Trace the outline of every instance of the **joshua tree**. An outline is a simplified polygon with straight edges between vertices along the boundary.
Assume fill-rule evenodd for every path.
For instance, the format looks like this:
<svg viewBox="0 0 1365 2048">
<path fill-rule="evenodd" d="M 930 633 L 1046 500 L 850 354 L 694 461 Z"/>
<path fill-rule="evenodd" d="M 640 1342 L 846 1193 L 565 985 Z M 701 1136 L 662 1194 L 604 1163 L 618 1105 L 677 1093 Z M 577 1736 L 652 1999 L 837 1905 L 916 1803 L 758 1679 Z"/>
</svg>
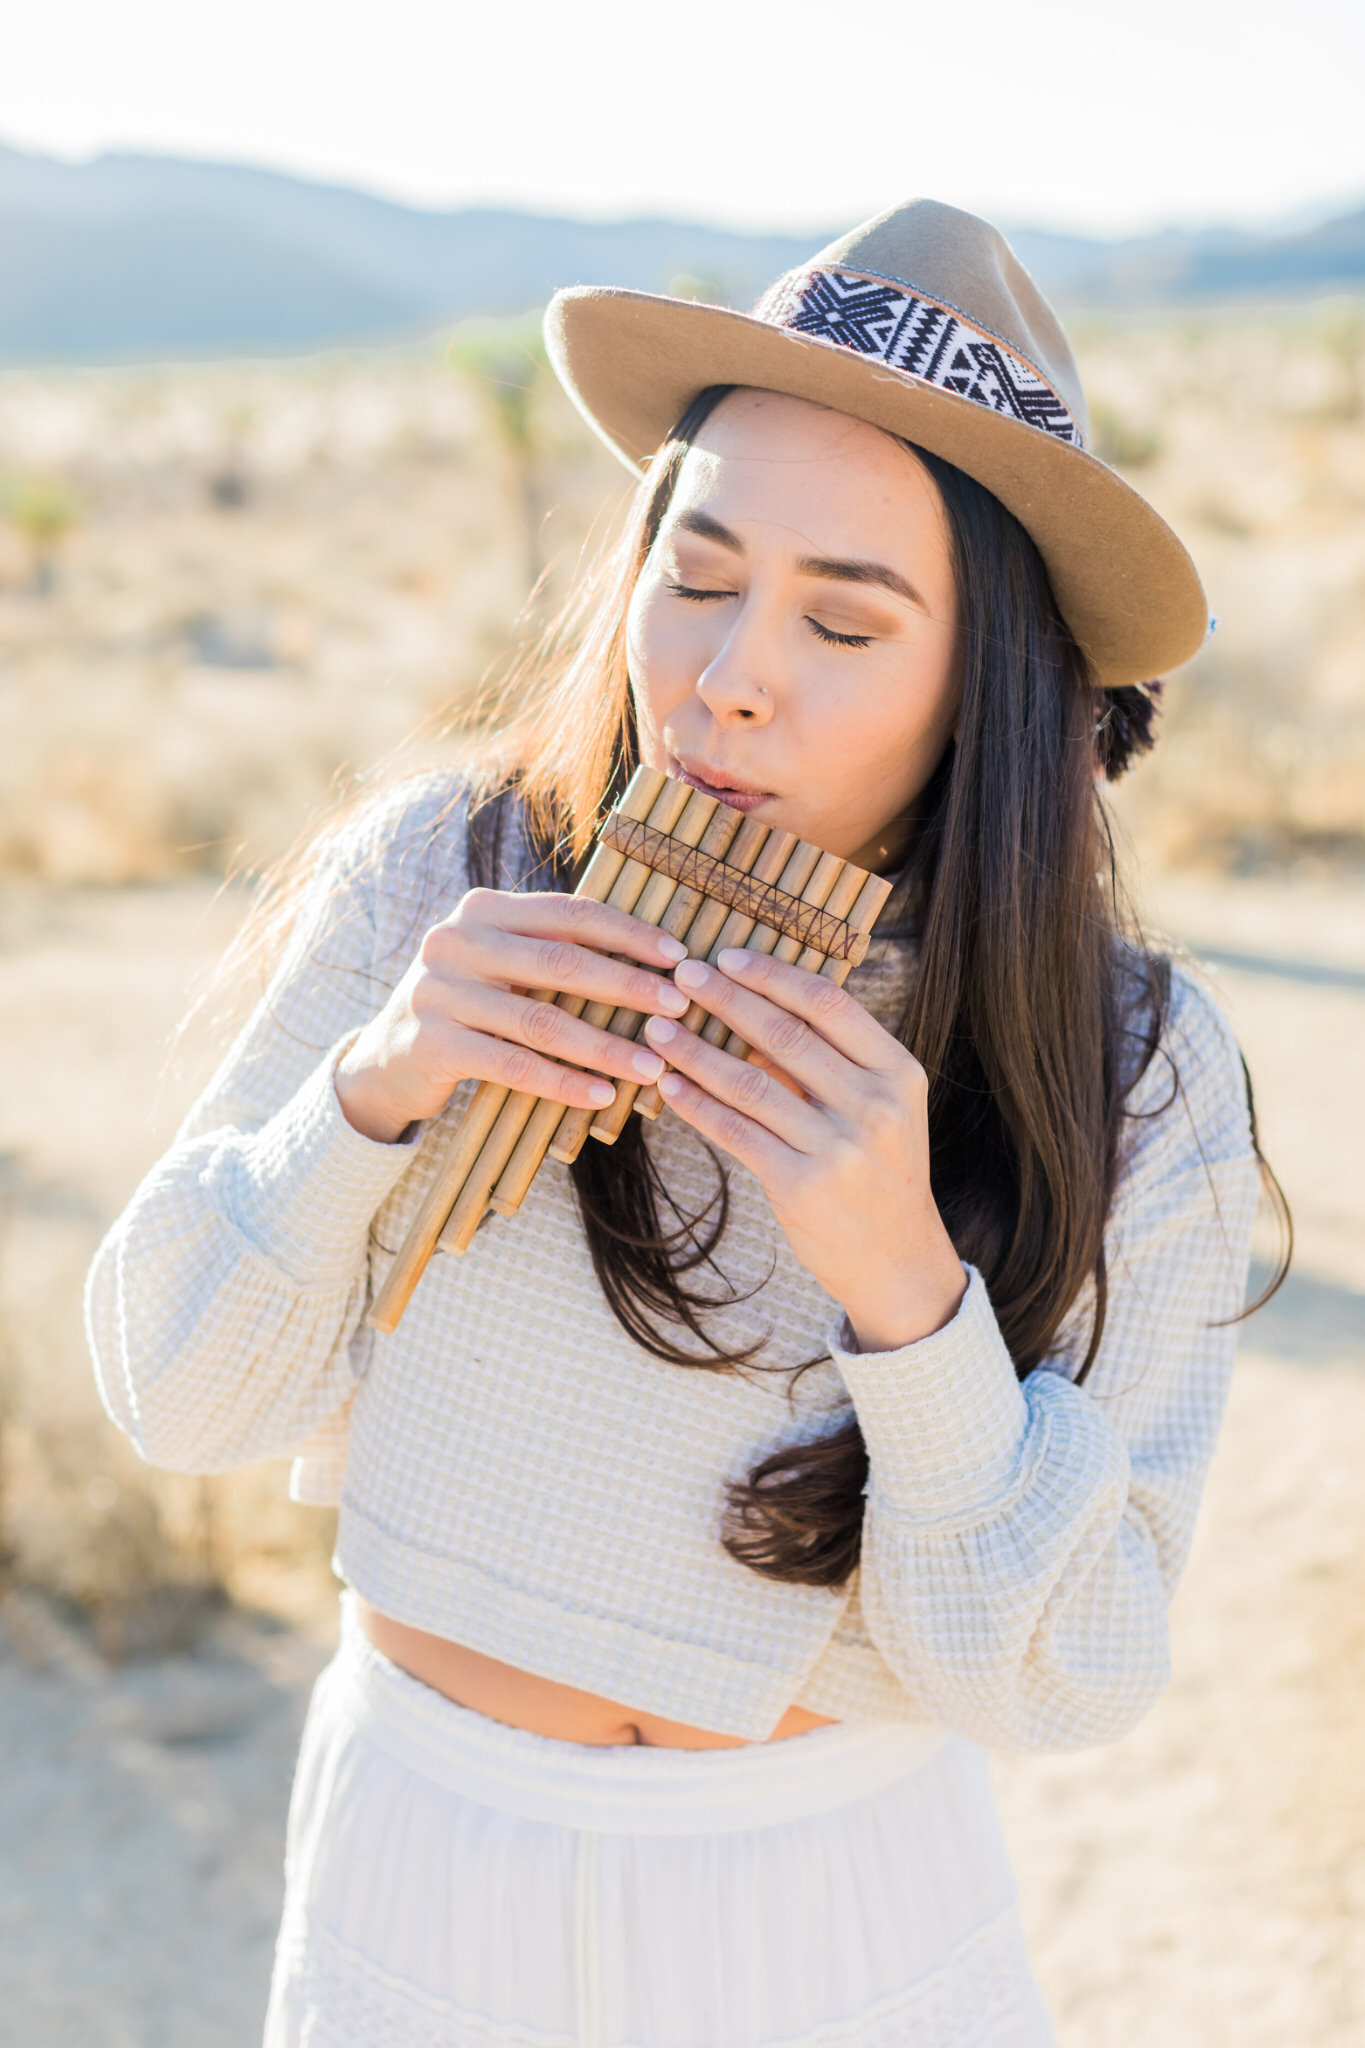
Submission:
<svg viewBox="0 0 1365 2048">
<path fill-rule="evenodd" d="M 5 513 L 27 542 L 32 566 L 31 588 L 37 596 L 48 596 L 54 588 L 56 559 L 61 540 L 78 518 L 79 509 L 72 491 L 58 478 L 30 474 L 13 480 L 5 491 L 3 500 Z"/>
<path fill-rule="evenodd" d="M 255 417 L 255 409 L 250 402 L 239 399 L 228 406 L 224 415 L 223 455 L 208 479 L 208 490 L 212 504 L 223 510 L 239 510 L 246 504 L 251 494 L 246 452 L 247 435 Z"/>
<path fill-rule="evenodd" d="M 480 392 L 497 439 L 512 468 L 522 529 L 528 591 L 534 589 L 546 568 L 541 532 L 544 513 L 541 472 L 546 443 L 536 396 L 547 365 L 538 317 L 514 322 L 472 325 L 453 336 L 448 349 L 449 362 L 472 378 Z"/>
<path fill-rule="evenodd" d="M 1321 327 L 1322 339 L 1339 372 L 1339 393 L 1330 410 L 1337 418 L 1356 421 L 1365 411 L 1365 317 L 1359 305 L 1348 305 L 1330 307 Z"/>
</svg>

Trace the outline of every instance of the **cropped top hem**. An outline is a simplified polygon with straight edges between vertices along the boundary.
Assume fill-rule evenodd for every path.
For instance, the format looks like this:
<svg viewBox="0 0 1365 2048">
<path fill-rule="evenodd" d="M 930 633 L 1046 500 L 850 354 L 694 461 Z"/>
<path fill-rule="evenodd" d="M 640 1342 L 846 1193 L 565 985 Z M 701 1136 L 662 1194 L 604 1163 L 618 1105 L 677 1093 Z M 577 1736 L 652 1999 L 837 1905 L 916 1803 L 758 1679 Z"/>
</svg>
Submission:
<svg viewBox="0 0 1365 2048">
<path fill-rule="evenodd" d="M 468 1561 L 425 1554 L 419 1560 L 410 1542 L 388 1535 L 352 1503 L 343 1498 L 334 1561 L 338 1576 L 375 1609 L 392 1619 L 454 1641 L 523 1670 L 647 1713 L 751 1740 L 770 1736 L 824 1653 L 839 1610 L 831 1605 L 824 1631 L 808 1645 L 812 1654 L 801 1668 L 770 1666 L 733 1656 L 704 1643 L 668 1638 L 643 1624 L 582 1609 L 569 1609 L 497 1578 Z M 825 1709 L 834 1718 L 860 1718 Z M 909 1712 L 888 1718 L 920 1718 Z"/>
<path fill-rule="evenodd" d="M 842 1722 L 899 1721 L 926 1727 L 941 1725 L 928 1717 L 896 1677 L 877 1648 L 869 1641 L 848 1640 L 845 1633 L 850 1617 L 848 1612 L 791 1702 L 792 1706 Z"/>
</svg>

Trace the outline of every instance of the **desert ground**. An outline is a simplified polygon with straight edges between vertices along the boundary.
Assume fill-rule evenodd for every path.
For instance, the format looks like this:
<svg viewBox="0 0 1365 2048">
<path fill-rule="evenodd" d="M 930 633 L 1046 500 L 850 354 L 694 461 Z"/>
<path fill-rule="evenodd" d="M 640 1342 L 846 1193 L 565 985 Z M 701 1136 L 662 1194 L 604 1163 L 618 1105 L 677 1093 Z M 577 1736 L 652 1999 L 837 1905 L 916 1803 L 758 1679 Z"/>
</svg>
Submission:
<svg viewBox="0 0 1365 2048">
<path fill-rule="evenodd" d="M 0 378 L 0 476 L 12 513 L 0 539 L 0 1906 L 0 2038 L 24 2048 L 242 2048 L 258 2037 L 279 1890 L 283 1819 L 299 1720 L 336 1628 L 327 1516 L 289 1506 L 278 1466 L 207 1482 L 147 1472 L 105 1421 L 94 1397 L 80 1329 L 79 1284 L 97 1238 L 166 1140 L 213 1057 L 209 1023 L 170 1034 L 242 916 L 247 886 L 222 874 L 272 860 L 344 780 L 470 700 L 534 574 L 561 584 L 614 479 L 528 368 L 529 412 L 450 360 L 433 353 L 330 363 Z M 1110 454 L 1191 533 L 1222 619 L 1210 648 L 1172 688 L 1165 739 L 1120 806 L 1148 920 L 1196 956 L 1234 1018 L 1255 1078 L 1264 1141 L 1296 1213 L 1296 1264 L 1280 1295 L 1248 1323 L 1194 1555 L 1174 1608 L 1175 1677 L 1167 1697 L 1123 1744 L 1071 1757 L 999 1757 L 996 1774 L 1035 1954 L 1066 2048 L 1348 2048 L 1365 2030 L 1365 1795 L 1357 1734 L 1365 1659 L 1365 1196 L 1357 1166 L 1365 1141 L 1365 462 L 1359 320 L 1332 308 L 1308 334 L 1268 316 L 1239 333 L 1225 318 L 1088 332 L 1086 368 Z"/>
</svg>

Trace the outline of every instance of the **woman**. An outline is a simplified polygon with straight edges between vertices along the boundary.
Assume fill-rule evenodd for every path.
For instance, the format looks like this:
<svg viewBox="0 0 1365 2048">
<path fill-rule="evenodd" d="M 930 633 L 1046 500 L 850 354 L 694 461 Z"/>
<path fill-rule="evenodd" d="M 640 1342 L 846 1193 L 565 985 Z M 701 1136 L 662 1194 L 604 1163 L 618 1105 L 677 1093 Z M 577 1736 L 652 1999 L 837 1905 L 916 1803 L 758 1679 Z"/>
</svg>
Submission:
<svg viewBox="0 0 1365 2048">
<path fill-rule="evenodd" d="M 202 1472 L 293 1449 L 300 1498 L 340 1501 L 337 1569 L 349 1587 L 343 1646 L 314 1695 L 291 1814 L 287 1898 L 266 2039 L 272 2044 L 598 2043 L 645 2048 L 1046 2043 L 1052 2032 L 1028 1967 L 980 1745 L 1062 1748 L 1112 1740 L 1137 1722 L 1167 1677 L 1166 1603 L 1185 1558 L 1234 1349 L 1259 1162 L 1238 1052 L 1209 997 L 1117 929 L 1113 866 L 1096 787 L 1150 740 L 1151 678 L 1198 647 L 1206 617 L 1195 570 L 1159 517 L 1084 449 L 1084 406 L 1065 337 L 999 235 L 969 215 L 918 201 L 851 233 L 745 315 L 623 292 L 562 293 L 548 317 L 554 364 L 594 426 L 645 475 L 624 546 L 584 596 L 576 638 L 546 653 L 550 685 L 482 782 L 433 774 L 373 802 L 324 841 L 268 994 L 179 1136 L 97 1255 L 89 1299 L 92 1339 L 108 1407 L 148 1458 Z M 846 990 L 739 950 L 709 969 L 625 913 L 565 895 L 604 798 L 639 759 L 897 880 L 868 957 Z M 435 1169 L 444 1131 L 481 1078 L 588 1106 L 655 1078 L 674 1114 L 542 1172 L 516 1222 L 489 1222 L 463 1260 L 435 1260 L 395 1336 L 376 1340 L 362 1318 Z M 538 987 L 629 1004 L 650 1017 L 641 1046 L 527 996 Z M 758 1049 L 747 1065 L 678 1024 L 695 996 Z"/>
</svg>

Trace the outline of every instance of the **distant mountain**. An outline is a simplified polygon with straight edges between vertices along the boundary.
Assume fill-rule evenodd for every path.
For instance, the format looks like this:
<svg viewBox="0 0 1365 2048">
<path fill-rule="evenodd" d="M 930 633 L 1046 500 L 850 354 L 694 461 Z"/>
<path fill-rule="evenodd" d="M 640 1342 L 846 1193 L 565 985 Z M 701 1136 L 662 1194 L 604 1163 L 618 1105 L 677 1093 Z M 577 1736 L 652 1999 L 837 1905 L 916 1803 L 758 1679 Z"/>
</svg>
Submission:
<svg viewBox="0 0 1365 2048">
<path fill-rule="evenodd" d="M 0 360 L 103 362 L 155 357 L 301 349 L 416 334 L 466 316 L 527 311 L 565 282 L 607 282 L 663 291 L 689 276 L 728 303 L 747 307 L 765 285 L 816 247 L 821 237 L 758 236 L 664 218 L 592 223 L 497 209 L 427 211 L 267 170 L 113 152 L 78 166 L 0 146 Z M 1253 297 L 1365 284 L 1364 211 L 1278 237 L 1221 230 L 1109 242 L 1022 229 L 1011 238 L 1045 289 L 1067 306 L 1145 306 L 1231 296 Z"/>
<path fill-rule="evenodd" d="M 612 282 L 661 291 L 682 276 L 694 278 L 728 302 L 744 305 L 813 246 L 806 238 L 762 237 L 665 219 L 592 224 L 490 208 L 433 213 L 266 170 L 113 153 L 76 166 L 0 147 L 0 359 L 104 361 L 150 356 L 302 348 L 415 333 L 467 315 L 519 313 L 542 303 L 563 282 Z"/>
<path fill-rule="evenodd" d="M 1365 207 L 1340 217 L 1290 232 L 1273 234 L 1221 228 L 1198 231 L 1169 230 L 1145 237 L 1108 241 L 1067 237 L 1024 228 L 1010 234 L 1015 248 L 1047 292 L 1065 307 L 1132 308 L 1189 305 L 1228 299 L 1263 300 L 1365 288 Z"/>
</svg>

